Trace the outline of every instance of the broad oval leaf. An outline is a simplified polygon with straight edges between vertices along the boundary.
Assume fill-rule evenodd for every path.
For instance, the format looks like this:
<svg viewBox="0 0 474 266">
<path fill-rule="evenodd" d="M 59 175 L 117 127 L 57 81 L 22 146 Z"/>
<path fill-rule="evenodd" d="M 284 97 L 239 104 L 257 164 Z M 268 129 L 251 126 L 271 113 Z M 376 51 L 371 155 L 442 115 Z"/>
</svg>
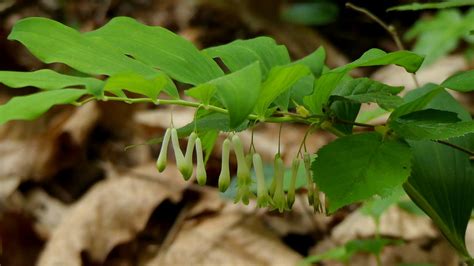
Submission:
<svg viewBox="0 0 474 266">
<path fill-rule="evenodd" d="M 118 17 L 113 19 L 100 29 L 87 33 L 86 36 L 94 36 L 103 38 L 104 40 L 117 47 L 126 54 L 130 55 L 134 58 L 151 66 L 158 68 L 177 80 L 184 83 L 196 85 L 223 76 L 223 72 L 213 60 L 200 52 L 193 44 L 180 36 L 162 27 L 150 26 L 144 25 L 131 18 L 125 17 Z"/>
<path fill-rule="evenodd" d="M 316 183 L 327 196 L 329 200 L 329 212 L 332 213 L 343 206 L 369 198 L 376 194 L 381 195 L 386 195 L 394 188 L 404 183 L 410 174 L 411 160 L 411 153 L 410 148 L 406 143 L 396 140 L 383 139 L 380 134 L 374 132 L 347 136 L 338 139 L 321 148 L 318 152 L 318 156 L 313 163 L 312 167 L 313 173 L 313 177 Z"/>
<path fill-rule="evenodd" d="M 462 92 L 466 92 L 473 91 L 474 89 L 474 70 L 469 70 L 471 71 L 467 71 L 459 73 L 450 77 L 441 84 L 443 87 L 454 90 Z"/>
<path fill-rule="evenodd" d="M 46 63 L 53 63 L 60 62 L 84 73 L 95 75 L 112 75 L 121 73 L 132 72 L 147 75 L 155 74 L 156 70 L 123 54 L 119 50 L 102 39 L 98 38 L 86 38 L 77 31 L 58 22 L 45 18 L 33 17 L 21 20 L 17 22 L 8 38 L 11 40 L 17 40 L 27 47 L 30 52 L 42 61 Z"/>
<path fill-rule="evenodd" d="M 0 125 L 12 120 L 32 120 L 38 117 L 50 109 L 53 105 L 67 104 L 72 103 L 88 92 L 82 89 L 63 89 L 61 90 L 53 90 L 35 93 L 30 95 L 14 97 L 4 104 L 0 106 Z"/>
</svg>

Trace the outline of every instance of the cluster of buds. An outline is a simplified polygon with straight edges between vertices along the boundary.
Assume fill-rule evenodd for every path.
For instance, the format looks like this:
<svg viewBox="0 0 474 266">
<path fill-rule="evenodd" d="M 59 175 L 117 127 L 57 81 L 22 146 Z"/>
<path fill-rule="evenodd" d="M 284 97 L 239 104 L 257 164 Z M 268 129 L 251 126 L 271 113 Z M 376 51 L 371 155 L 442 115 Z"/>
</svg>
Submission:
<svg viewBox="0 0 474 266">
<path fill-rule="evenodd" d="M 225 192 L 229 187 L 231 180 L 229 160 L 231 150 L 233 150 L 237 160 L 237 171 L 236 175 L 237 181 L 237 192 L 235 198 L 235 202 L 249 203 L 250 198 L 255 197 L 251 187 L 253 181 L 251 177 L 251 169 L 254 168 L 257 186 L 256 195 L 258 207 L 268 207 L 282 212 L 291 209 L 295 201 L 296 182 L 301 161 L 303 161 L 307 183 L 308 199 L 310 204 L 314 207 L 315 211 L 324 212 L 324 210 L 319 199 L 319 191 L 311 176 L 311 159 L 309 154 L 305 152 L 302 159 L 298 157 L 293 160 L 291 171 L 291 178 L 287 194 L 284 186 L 285 166 L 279 153 L 274 157 L 274 174 L 270 186 L 267 186 L 264 171 L 262 159 L 259 153 L 252 152 L 245 154 L 243 145 L 238 135 L 234 135 L 230 138 L 226 138 L 222 144 L 221 165 L 221 169 L 218 181 L 218 187 L 221 192 Z M 207 177 L 203 157 L 202 146 L 200 138 L 194 132 L 189 136 L 186 150 L 184 156 L 180 148 L 177 130 L 174 128 L 168 128 L 164 136 L 159 156 L 157 160 L 157 167 L 160 172 L 164 171 L 167 161 L 167 151 L 170 139 L 172 144 L 178 169 L 185 180 L 189 180 L 193 173 L 193 156 L 194 148 L 196 151 L 196 178 L 199 185 L 205 185 Z"/>
</svg>

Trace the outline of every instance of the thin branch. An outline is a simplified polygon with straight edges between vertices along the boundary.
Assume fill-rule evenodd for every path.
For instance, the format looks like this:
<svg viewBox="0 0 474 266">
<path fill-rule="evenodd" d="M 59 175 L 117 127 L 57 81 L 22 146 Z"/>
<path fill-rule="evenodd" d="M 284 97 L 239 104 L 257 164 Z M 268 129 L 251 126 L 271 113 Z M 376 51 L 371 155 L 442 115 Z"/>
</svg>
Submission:
<svg viewBox="0 0 474 266">
<path fill-rule="evenodd" d="M 472 151 L 463 147 L 457 145 L 443 140 L 438 140 L 434 142 L 436 142 L 453 148 L 465 153 L 469 155 L 471 160 L 473 160 L 474 158 L 474 151 Z"/>
<path fill-rule="evenodd" d="M 346 2 L 346 7 L 352 9 L 361 13 L 365 15 L 374 21 L 387 31 L 390 34 L 396 45 L 399 50 L 405 50 L 405 48 L 400 38 L 395 26 L 386 23 L 374 14 L 368 10 L 348 2 L 347 4 Z M 420 87 L 420 85 L 415 74 L 411 74 L 416 87 Z"/>
</svg>

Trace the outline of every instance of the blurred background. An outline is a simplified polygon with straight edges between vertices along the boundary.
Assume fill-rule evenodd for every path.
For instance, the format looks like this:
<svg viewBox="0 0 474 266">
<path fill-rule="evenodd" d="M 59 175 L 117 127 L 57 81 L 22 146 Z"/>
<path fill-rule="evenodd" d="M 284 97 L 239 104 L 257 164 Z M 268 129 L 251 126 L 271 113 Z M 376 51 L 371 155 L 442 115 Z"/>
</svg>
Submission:
<svg viewBox="0 0 474 266">
<path fill-rule="evenodd" d="M 134 105 L 101 102 L 88 104 L 81 107 L 55 107 L 38 120 L 27 122 L 12 122 L 0 127 L 0 262 L 1 266 L 44 265 L 296 265 L 309 255 L 333 254 L 314 263 L 321 265 L 459 265 L 459 258 L 429 219 L 400 191 L 393 196 L 347 207 L 330 216 L 313 212 L 302 189 L 292 212 L 281 213 L 255 208 L 255 201 L 247 205 L 233 204 L 231 199 L 217 192 L 216 186 L 220 168 L 220 145 L 216 147 L 207 165 L 209 185 L 201 188 L 192 182 L 184 182 L 171 161 L 163 174 L 158 174 L 154 165 L 159 149 L 159 144 L 146 144 L 150 140 L 161 136 L 169 125 L 171 109 L 144 104 Z M 345 7 L 346 1 L 316 0 L 297 1 L 283 0 L 103 0 L 38 0 L 0 0 L 0 70 L 30 71 L 48 67 L 64 72 L 70 71 L 62 64 L 44 65 L 18 43 L 6 39 L 16 21 L 24 17 L 37 16 L 52 18 L 81 31 L 89 31 L 101 26 L 115 16 L 130 16 L 145 24 L 165 27 L 183 36 L 200 48 L 266 35 L 287 46 L 293 59 L 302 58 L 323 45 L 327 52 L 327 65 L 332 68 L 351 62 L 367 50 L 376 47 L 390 52 L 398 49 L 390 35 L 367 15 Z M 358 1 L 351 2 L 367 9 L 387 23 L 395 26 L 407 49 L 426 55 L 426 62 L 417 75 L 420 83 L 440 82 L 456 72 L 474 68 L 474 37 L 461 29 L 474 24 L 474 12 L 469 7 L 411 12 L 386 12 L 388 8 L 414 1 Z M 353 76 L 367 76 L 387 84 L 405 86 L 406 90 L 414 89 L 412 78 L 397 66 L 358 69 Z M 269 164 L 277 150 L 278 126 L 264 125 L 256 129 L 255 142 L 265 161 Z M 297 125 L 284 125 L 281 150 L 288 167 L 307 128 Z M 174 107 L 173 112 L 175 126 L 183 126 L 192 121 L 194 110 Z M 308 147 L 314 152 L 335 137 L 322 133 L 315 133 L 308 138 Z M 0 85 L 0 103 L 4 103 L 13 96 L 32 93 L 32 88 L 10 90 Z M 474 98 L 472 94 L 454 94 L 456 98 L 474 113 Z M 472 221 L 467 236 L 468 247 L 474 250 L 474 224 Z M 247 146 L 250 140 L 250 132 L 240 134 Z M 342 254 L 339 248 L 348 244 L 354 248 Z M 383 116 L 371 123 L 383 123 Z"/>
</svg>

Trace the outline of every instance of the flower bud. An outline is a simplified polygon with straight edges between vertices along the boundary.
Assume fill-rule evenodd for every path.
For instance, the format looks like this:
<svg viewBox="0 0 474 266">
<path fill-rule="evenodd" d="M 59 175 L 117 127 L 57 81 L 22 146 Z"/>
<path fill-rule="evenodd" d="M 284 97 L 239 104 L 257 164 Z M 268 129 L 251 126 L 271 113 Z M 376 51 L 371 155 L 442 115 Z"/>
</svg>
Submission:
<svg viewBox="0 0 474 266">
<path fill-rule="evenodd" d="M 218 180 L 218 187 L 221 192 L 225 192 L 229 186 L 230 182 L 229 158 L 231 143 L 229 139 L 225 139 L 222 145 L 221 164 L 221 171 Z"/>
<path fill-rule="evenodd" d="M 288 206 L 291 209 L 295 201 L 296 180 L 297 178 L 300 163 L 300 159 L 296 157 L 293 161 L 292 163 L 291 176 L 290 185 L 287 196 Z"/>
<path fill-rule="evenodd" d="M 181 150 L 179 145 L 179 141 L 177 131 L 174 127 L 171 130 L 171 139 L 174 151 L 177 166 L 183 177 L 187 180 L 189 179 L 189 173 L 190 171 L 192 175 L 192 166 L 191 164 L 190 170 L 188 164 L 186 163 L 185 158 Z"/>
<path fill-rule="evenodd" d="M 275 157 L 274 163 L 275 179 L 275 191 L 273 197 L 274 208 L 279 210 L 279 212 L 283 212 L 283 211 L 288 209 L 288 208 L 283 185 L 284 173 L 284 168 L 283 161 L 278 153 Z"/>
<path fill-rule="evenodd" d="M 164 136 L 163 139 L 160 151 L 160 153 L 156 162 L 156 166 L 159 172 L 163 172 L 166 167 L 167 161 L 167 152 L 169 144 L 171 130 L 169 127 L 166 131 Z"/>
<path fill-rule="evenodd" d="M 260 155 L 256 153 L 254 154 L 253 155 L 253 163 L 257 180 L 257 206 L 261 208 L 266 207 L 274 203 L 272 201 L 268 193 L 268 190 L 265 183 L 265 179 L 262 160 Z"/>
<path fill-rule="evenodd" d="M 197 168 L 196 176 L 198 184 L 200 185 L 204 185 L 206 184 L 207 176 L 203 158 L 202 146 L 200 138 L 197 138 L 195 141 L 196 154 Z"/>
<path fill-rule="evenodd" d="M 249 197 L 251 193 L 250 188 L 252 181 L 250 176 L 250 172 L 246 158 L 245 158 L 243 146 L 240 139 L 237 135 L 233 135 L 232 140 L 233 147 L 237 160 L 237 189 L 238 189 L 236 197 L 234 201 L 237 202 L 241 200 L 246 206 L 249 202 Z"/>
<path fill-rule="evenodd" d="M 308 196 L 308 201 L 311 206 L 314 206 L 315 197 L 317 197 L 317 195 L 315 195 L 315 191 L 314 184 L 311 173 L 311 159 L 310 154 L 306 152 L 303 156 L 303 160 L 305 168 L 305 174 L 307 181 L 307 187 L 306 185 Z"/>
</svg>

